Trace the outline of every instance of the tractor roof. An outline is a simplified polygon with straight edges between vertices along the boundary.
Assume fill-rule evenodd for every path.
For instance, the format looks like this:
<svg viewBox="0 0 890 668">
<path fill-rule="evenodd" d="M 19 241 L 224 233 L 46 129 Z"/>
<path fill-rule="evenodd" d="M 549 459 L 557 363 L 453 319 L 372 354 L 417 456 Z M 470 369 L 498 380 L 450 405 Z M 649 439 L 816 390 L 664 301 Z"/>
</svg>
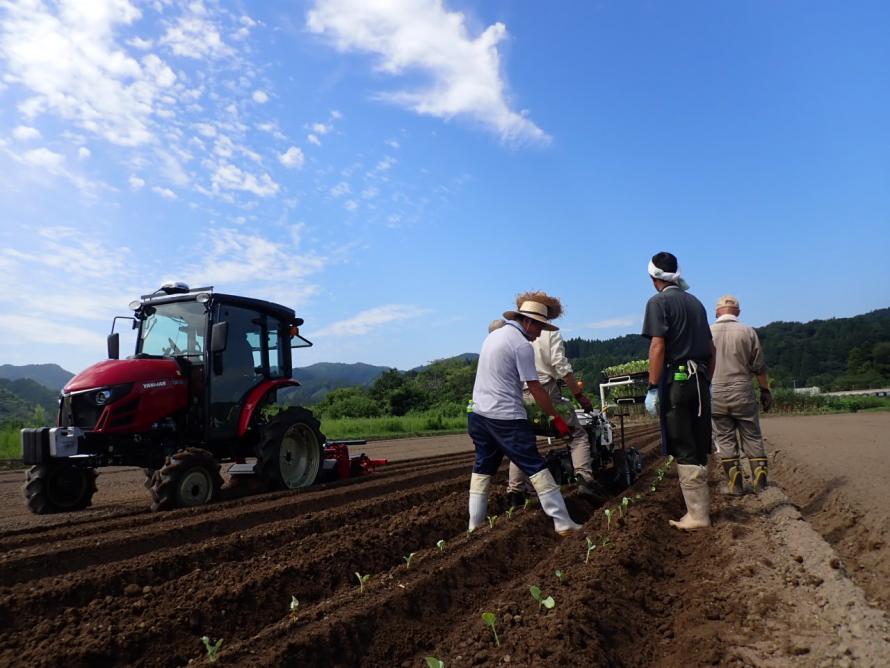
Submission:
<svg viewBox="0 0 890 668">
<path fill-rule="evenodd" d="M 251 309 L 275 315 L 288 322 L 298 320 L 293 309 L 279 304 L 263 300 L 235 295 L 213 292 L 212 286 L 192 289 L 182 283 L 166 284 L 159 290 L 148 295 L 143 295 L 140 300 L 131 303 L 130 307 L 137 310 L 141 305 L 193 301 L 224 303 Z"/>
</svg>

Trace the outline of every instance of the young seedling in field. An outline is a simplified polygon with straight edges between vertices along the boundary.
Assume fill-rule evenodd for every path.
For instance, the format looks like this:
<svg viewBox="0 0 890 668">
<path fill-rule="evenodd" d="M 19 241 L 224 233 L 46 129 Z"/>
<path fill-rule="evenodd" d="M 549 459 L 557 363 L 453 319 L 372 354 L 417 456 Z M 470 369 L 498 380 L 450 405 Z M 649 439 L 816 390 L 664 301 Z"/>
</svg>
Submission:
<svg viewBox="0 0 890 668">
<path fill-rule="evenodd" d="M 557 577 L 559 583 L 562 584 L 564 573 L 562 570 L 557 569 L 555 572 L 555 576 Z"/>
<path fill-rule="evenodd" d="M 427 656 L 425 659 L 428 668 L 445 668 L 445 663 L 439 659 L 435 657 L 431 656 Z"/>
<path fill-rule="evenodd" d="M 482 618 L 485 624 L 490 628 L 494 638 L 497 647 L 499 647 L 499 640 L 497 635 L 495 626 L 496 622 L 496 615 L 491 612 L 482 612 Z"/>
<path fill-rule="evenodd" d="M 531 500 L 528 496 L 525 500 L 523 507 L 524 512 L 526 509 L 527 511 L 527 509 L 531 502 Z"/>
<path fill-rule="evenodd" d="M 631 501 L 627 496 L 623 497 L 620 505 L 619 510 L 621 517 L 623 517 L 625 512 L 629 506 Z"/>
<path fill-rule="evenodd" d="M 291 617 L 291 622 L 296 623 L 298 616 L 298 611 L 299 603 L 298 599 L 293 595 L 289 606 Z"/>
<path fill-rule="evenodd" d="M 515 511 L 515 507 L 512 506 L 506 510 L 505 513 L 509 519 L 513 518 L 512 517 L 513 512 Z"/>
<path fill-rule="evenodd" d="M 411 562 L 416 553 L 414 552 L 413 552 L 406 556 L 403 556 L 403 558 L 406 562 L 406 568 L 410 568 Z"/>
<path fill-rule="evenodd" d="M 495 515 L 488 515 L 487 518 L 489 522 L 491 528 L 493 528 L 499 516 Z"/>
<path fill-rule="evenodd" d="M 615 511 L 612 509 L 606 509 L 605 508 L 604 513 L 607 519 L 607 531 L 610 530 L 612 516 L 613 516 Z"/>
<path fill-rule="evenodd" d="M 640 501 L 641 499 L 641 493 L 640 495 L 639 493 L 635 495 L 635 501 Z"/>
<path fill-rule="evenodd" d="M 539 608 L 543 607 L 549 610 L 555 607 L 555 601 L 552 596 L 544 597 L 539 587 L 532 585 L 530 588 L 531 597 L 539 603 Z"/>
<path fill-rule="evenodd" d="M 444 551 L 444 548 L 446 544 L 446 542 L 444 539 L 440 539 L 436 544 L 437 548 L 439 549 L 440 553 Z"/>
<path fill-rule="evenodd" d="M 467 534 L 467 538 L 469 539 L 474 531 L 476 530 L 474 529 L 469 529 L 468 527 Z"/>
<path fill-rule="evenodd" d="M 604 548 L 610 544 L 611 542 L 607 535 L 602 538 L 601 547 L 603 547 Z"/>
<path fill-rule="evenodd" d="M 360 594 L 363 593 L 365 585 L 368 581 L 370 577 L 370 574 L 361 575 L 360 573 L 356 572 L 355 573 L 360 585 Z"/>
<path fill-rule="evenodd" d="M 223 642 L 222 638 L 218 639 L 215 643 L 211 643 L 209 636 L 203 636 L 201 639 L 205 647 L 207 654 L 207 659 L 211 662 L 216 662 Z"/>
<path fill-rule="evenodd" d="M 591 553 L 596 547 L 596 543 L 592 541 L 590 537 L 586 537 L 587 546 L 587 550 L 584 564 L 587 564 Z"/>
</svg>

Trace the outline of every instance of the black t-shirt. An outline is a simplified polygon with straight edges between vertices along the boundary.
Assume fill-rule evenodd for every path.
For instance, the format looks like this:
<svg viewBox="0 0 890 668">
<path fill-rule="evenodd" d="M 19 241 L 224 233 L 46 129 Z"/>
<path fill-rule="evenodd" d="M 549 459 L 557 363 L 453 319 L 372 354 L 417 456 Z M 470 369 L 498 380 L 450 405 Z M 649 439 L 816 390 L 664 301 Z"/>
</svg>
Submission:
<svg viewBox="0 0 890 668">
<path fill-rule="evenodd" d="M 697 298 L 675 286 L 670 286 L 655 295 L 647 302 L 642 331 L 642 335 L 647 338 L 664 337 L 666 346 L 665 364 L 684 363 L 689 359 L 706 364 L 710 361 L 712 336 L 705 308 Z"/>
</svg>

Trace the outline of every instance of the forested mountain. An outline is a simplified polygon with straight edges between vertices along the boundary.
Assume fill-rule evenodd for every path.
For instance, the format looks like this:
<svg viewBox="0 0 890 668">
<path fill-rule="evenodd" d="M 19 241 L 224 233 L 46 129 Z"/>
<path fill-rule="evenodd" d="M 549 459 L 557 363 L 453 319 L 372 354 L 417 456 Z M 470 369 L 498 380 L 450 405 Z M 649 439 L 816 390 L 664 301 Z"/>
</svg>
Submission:
<svg viewBox="0 0 890 668">
<path fill-rule="evenodd" d="M 25 423 L 46 415 L 55 417 L 58 407 L 58 391 L 53 391 L 29 378 L 22 378 L 14 380 L 0 378 L 0 423 Z"/>
<path fill-rule="evenodd" d="M 885 386 L 890 385 L 890 307 L 858 316 L 810 321 L 806 323 L 778 321 L 755 329 L 760 337 L 772 382 L 778 386 L 818 386 L 824 390 L 835 390 Z M 566 341 L 566 350 L 575 367 L 589 383 L 599 383 L 601 370 L 608 366 L 635 359 L 645 359 L 648 355 L 648 340 L 637 334 L 601 341 L 590 341 L 577 338 Z"/>
<path fill-rule="evenodd" d="M 56 364 L 32 364 L 19 366 L 3 363 L 0 367 L 0 379 L 16 380 L 26 378 L 31 379 L 52 390 L 57 392 L 75 375 Z"/>
</svg>

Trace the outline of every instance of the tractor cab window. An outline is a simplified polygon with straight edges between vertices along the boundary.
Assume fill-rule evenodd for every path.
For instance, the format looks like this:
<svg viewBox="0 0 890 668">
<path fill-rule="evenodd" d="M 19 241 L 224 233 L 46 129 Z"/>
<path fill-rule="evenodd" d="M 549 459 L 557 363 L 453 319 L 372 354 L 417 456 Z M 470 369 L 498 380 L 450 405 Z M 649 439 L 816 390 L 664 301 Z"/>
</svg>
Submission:
<svg viewBox="0 0 890 668">
<path fill-rule="evenodd" d="M 282 338 L 282 330 L 283 326 L 280 321 L 270 317 L 267 323 L 267 333 L 269 364 L 269 377 L 276 378 L 286 377 L 287 361 L 285 356 L 289 342 L 286 338 Z"/>
<path fill-rule="evenodd" d="M 206 330 L 206 314 L 204 304 L 192 301 L 161 304 L 152 307 L 152 312 L 146 316 L 141 328 L 138 352 L 147 355 L 201 357 L 204 350 L 204 341 Z"/>
</svg>

